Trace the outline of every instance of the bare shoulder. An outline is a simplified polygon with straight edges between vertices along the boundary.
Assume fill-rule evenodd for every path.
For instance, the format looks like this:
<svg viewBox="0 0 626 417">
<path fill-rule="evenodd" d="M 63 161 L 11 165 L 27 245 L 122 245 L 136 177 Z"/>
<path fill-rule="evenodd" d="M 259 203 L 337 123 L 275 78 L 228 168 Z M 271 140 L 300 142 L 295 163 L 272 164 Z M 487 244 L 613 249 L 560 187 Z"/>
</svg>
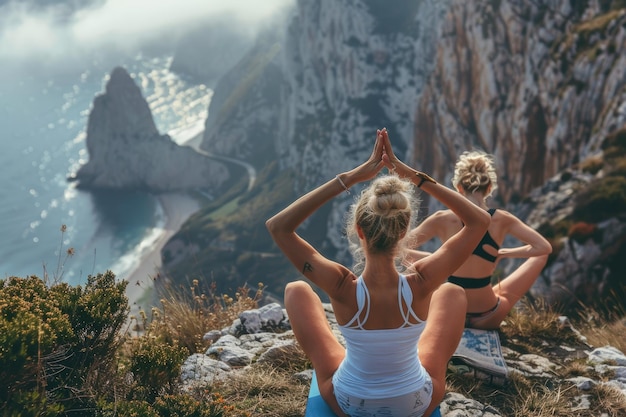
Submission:
<svg viewBox="0 0 626 417">
<path fill-rule="evenodd" d="M 341 278 L 338 279 L 333 287 L 329 288 L 327 292 L 331 300 L 335 300 L 341 303 L 345 303 L 353 298 L 355 293 L 356 283 L 358 278 L 352 271 L 347 268 L 345 268 L 344 272 Z"/>
<path fill-rule="evenodd" d="M 519 219 L 513 214 L 506 210 L 498 208 L 493 215 L 492 218 L 495 219 L 506 222 L 510 222 L 519 221 Z"/>
<path fill-rule="evenodd" d="M 429 294 L 428 282 L 419 271 L 411 271 L 413 272 L 405 274 L 407 282 L 411 288 L 414 297 L 421 299 Z"/>
<path fill-rule="evenodd" d="M 435 212 L 430 216 L 429 217 L 438 221 L 453 222 L 460 222 L 460 221 L 454 212 L 448 209 L 444 210 L 439 210 Z"/>
<path fill-rule="evenodd" d="M 492 219 L 492 225 L 496 225 L 501 228 L 506 229 L 517 224 L 523 223 L 520 219 L 513 214 L 506 210 L 502 209 L 497 209 L 495 213 L 493 214 Z"/>
</svg>

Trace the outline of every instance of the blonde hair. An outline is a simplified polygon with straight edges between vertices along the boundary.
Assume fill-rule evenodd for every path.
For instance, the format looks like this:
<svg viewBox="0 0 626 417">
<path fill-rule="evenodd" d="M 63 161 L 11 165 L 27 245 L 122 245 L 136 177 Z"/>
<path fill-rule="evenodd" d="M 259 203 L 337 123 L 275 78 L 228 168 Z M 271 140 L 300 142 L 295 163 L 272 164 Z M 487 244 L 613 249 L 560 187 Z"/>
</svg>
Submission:
<svg viewBox="0 0 626 417">
<path fill-rule="evenodd" d="M 485 194 L 485 198 L 490 196 L 497 189 L 497 178 L 493 156 L 482 151 L 465 151 L 457 160 L 454 173 L 452 180 L 453 185 L 457 190 L 459 185 L 466 191 L 471 193 L 478 192 Z"/>
<path fill-rule="evenodd" d="M 354 261 L 354 272 L 361 273 L 365 263 L 365 255 L 363 247 L 357 233 L 357 225 L 362 229 L 368 253 L 380 253 L 394 251 L 397 258 L 403 247 L 400 245 L 408 230 L 413 226 L 414 218 L 413 214 L 418 203 L 413 191 L 413 184 L 406 180 L 401 179 L 396 175 L 392 174 L 376 178 L 369 186 L 362 191 L 359 198 L 351 207 L 346 226 L 346 232 L 350 243 L 350 247 Z"/>
</svg>

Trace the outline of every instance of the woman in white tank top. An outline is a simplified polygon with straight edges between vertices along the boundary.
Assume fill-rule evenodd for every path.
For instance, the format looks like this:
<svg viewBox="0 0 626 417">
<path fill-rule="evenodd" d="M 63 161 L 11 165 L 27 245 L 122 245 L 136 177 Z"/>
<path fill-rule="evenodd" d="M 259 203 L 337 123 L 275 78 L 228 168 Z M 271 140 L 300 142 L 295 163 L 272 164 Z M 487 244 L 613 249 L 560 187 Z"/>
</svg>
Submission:
<svg viewBox="0 0 626 417">
<path fill-rule="evenodd" d="M 337 341 L 330 328 L 320 299 L 306 281 L 295 281 L 286 285 L 284 301 L 294 334 L 314 366 L 321 395 L 338 416 L 429 416 L 444 396 L 447 364 L 457 346 L 463 331 L 466 303 L 464 289 L 444 281 L 466 260 L 491 223 L 489 214 L 452 190 L 439 184 L 427 175 L 406 165 L 394 155 L 387 131 L 378 130 L 373 151 L 368 160 L 352 170 L 342 173 L 298 199 L 266 222 L 267 227 L 277 245 L 300 272 L 329 296 L 338 323 L 346 341 L 346 349 Z M 326 258 L 296 233 L 296 229 L 317 210 L 333 198 L 357 184 L 372 180 L 371 184 L 364 189 L 351 208 L 347 229 L 355 262 L 353 270 Z M 405 236 L 415 222 L 416 202 L 414 186 L 434 197 L 450 209 L 463 221 L 464 227 L 431 255 L 412 264 L 406 275 L 401 275 L 396 268 L 403 253 Z M 392 174 L 377 176 L 386 167 Z"/>
</svg>

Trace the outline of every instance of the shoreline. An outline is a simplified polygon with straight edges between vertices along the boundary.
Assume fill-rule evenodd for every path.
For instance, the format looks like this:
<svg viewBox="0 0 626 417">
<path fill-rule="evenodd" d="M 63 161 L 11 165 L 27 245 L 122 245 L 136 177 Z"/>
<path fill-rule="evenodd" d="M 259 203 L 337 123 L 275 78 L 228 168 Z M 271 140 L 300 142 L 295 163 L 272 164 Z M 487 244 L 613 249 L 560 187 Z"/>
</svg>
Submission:
<svg viewBox="0 0 626 417">
<path fill-rule="evenodd" d="M 144 310 L 147 314 L 153 306 L 152 297 L 152 291 L 154 287 L 154 279 L 158 274 L 162 265 L 161 250 L 172 236 L 179 231 L 184 222 L 201 208 L 197 200 L 184 193 L 167 193 L 158 195 L 157 199 L 163 210 L 165 221 L 161 233 L 141 256 L 138 263 L 123 279 L 128 281 L 126 292 L 130 309 L 129 315 L 136 315 L 140 310 Z"/>
<path fill-rule="evenodd" d="M 138 264 L 127 275 L 126 279 L 128 283 L 126 293 L 130 309 L 129 316 L 136 315 L 141 310 L 148 312 L 153 306 L 153 298 L 154 280 L 158 275 L 162 265 L 161 250 L 172 236 L 179 231 L 185 221 L 201 208 L 200 203 L 190 195 L 180 192 L 158 194 L 157 199 L 162 208 L 165 219 L 165 223 L 162 231 L 149 248 L 140 258 Z M 168 132 L 176 144 L 180 146 L 189 146 L 195 141 L 200 141 L 204 131 L 204 124 L 197 122 L 189 126 L 175 131 Z"/>
</svg>

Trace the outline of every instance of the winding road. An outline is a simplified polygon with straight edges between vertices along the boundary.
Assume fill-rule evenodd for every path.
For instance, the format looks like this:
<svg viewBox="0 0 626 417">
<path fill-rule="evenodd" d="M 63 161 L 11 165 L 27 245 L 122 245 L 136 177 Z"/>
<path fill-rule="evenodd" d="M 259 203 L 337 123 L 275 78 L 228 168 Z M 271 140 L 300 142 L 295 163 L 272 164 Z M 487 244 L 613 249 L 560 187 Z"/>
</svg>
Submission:
<svg viewBox="0 0 626 417">
<path fill-rule="evenodd" d="M 257 177 L 256 170 L 251 164 L 245 161 L 229 157 L 214 154 L 200 148 L 204 130 L 197 132 L 189 139 L 178 140 L 174 139 L 175 142 L 182 146 L 186 146 L 190 147 L 200 154 L 219 161 L 232 163 L 243 167 L 247 171 L 249 179 L 247 191 L 250 191 L 254 185 Z"/>
</svg>

